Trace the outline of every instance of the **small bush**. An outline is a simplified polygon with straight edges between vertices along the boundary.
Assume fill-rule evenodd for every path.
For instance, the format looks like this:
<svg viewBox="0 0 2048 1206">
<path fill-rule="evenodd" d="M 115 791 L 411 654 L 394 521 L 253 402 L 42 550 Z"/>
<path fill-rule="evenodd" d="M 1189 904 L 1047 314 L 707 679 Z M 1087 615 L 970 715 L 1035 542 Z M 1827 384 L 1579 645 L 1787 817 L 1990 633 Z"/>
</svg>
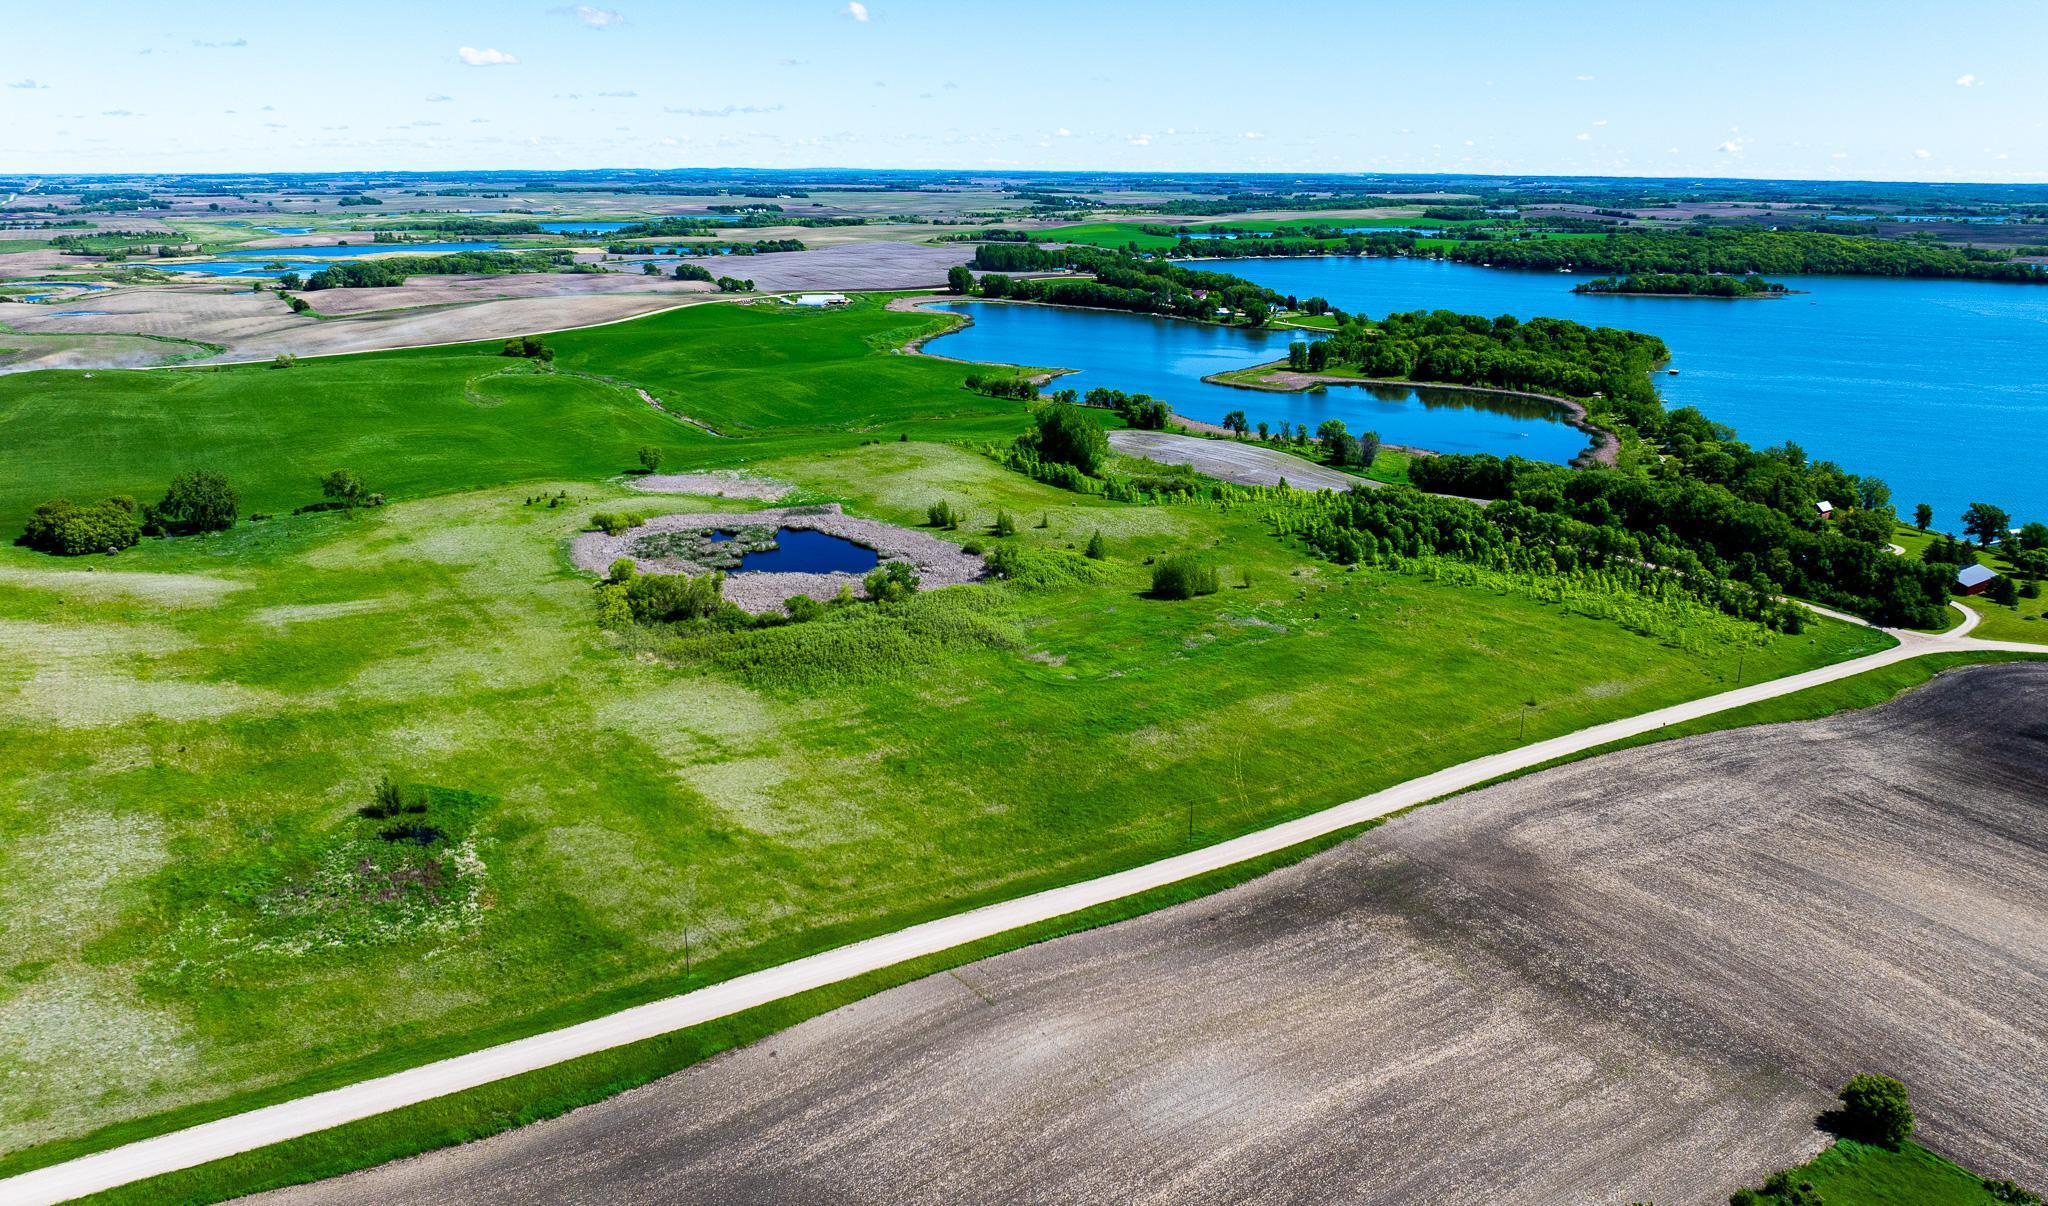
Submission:
<svg viewBox="0 0 2048 1206">
<path fill-rule="evenodd" d="M 2043 1206 L 2041 1197 L 2010 1180 L 1996 1180 L 1984 1177 L 1981 1184 L 1985 1192 L 1996 1201 L 2011 1206 Z"/>
<path fill-rule="evenodd" d="M 271 367 L 275 369 L 289 369 L 295 367 L 297 363 L 297 357 L 290 353 L 279 353 L 273 360 Z"/>
<path fill-rule="evenodd" d="M 550 363 L 554 357 L 554 351 L 537 336 L 528 336 L 523 338 L 506 340 L 500 354 L 506 357 L 530 359 L 542 363 Z"/>
<path fill-rule="evenodd" d="M 962 552 L 971 555 L 982 555 L 985 551 L 984 546 L 977 541 L 970 540 L 962 544 L 961 548 Z"/>
<path fill-rule="evenodd" d="M 1013 518 L 1005 511 L 999 510 L 993 526 L 993 533 L 1000 537 L 1006 537 L 1014 535 L 1016 531 L 1016 526 Z"/>
<path fill-rule="evenodd" d="M 1097 530 L 1092 535 L 1085 548 L 1085 556 L 1090 559 L 1099 560 L 1106 558 L 1106 546 L 1101 532 Z"/>
<path fill-rule="evenodd" d="M 80 506 L 64 499 L 51 500 L 37 507 L 16 544 L 56 555 L 70 556 L 113 552 L 133 546 L 140 540 L 141 523 L 134 500 L 121 495 L 87 506 Z"/>
<path fill-rule="evenodd" d="M 145 514 L 145 527 L 166 534 L 183 534 L 225 530 L 235 524 L 240 498 L 224 475 L 208 469 L 184 472 L 173 478 L 163 499 Z"/>
<path fill-rule="evenodd" d="M 956 526 L 953 510 L 948 502 L 942 500 L 927 506 L 927 526 L 944 529 L 950 529 Z"/>
<path fill-rule="evenodd" d="M 867 597 L 877 602 L 892 602 L 909 598 L 916 594 L 920 582 L 915 567 L 905 562 L 893 561 L 876 567 L 865 576 L 863 584 Z"/>
<path fill-rule="evenodd" d="M 790 619 L 795 622 L 807 622 L 816 619 L 825 612 L 825 604 L 819 600 L 807 595 L 795 595 L 784 601 L 784 608 Z"/>
<path fill-rule="evenodd" d="M 597 512 L 590 517 L 590 530 L 600 530 L 611 536 L 617 536 L 634 526 L 636 522 L 633 516 L 607 512 Z"/>
<path fill-rule="evenodd" d="M 1841 1092 L 1845 1128 L 1852 1137 L 1894 1150 L 1912 1134 L 1915 1124 L 1906 1088 L 1899 1080 L 1879 1074 L 1864 1073 L 1854 1076 Z"/>
<path fill-rule="evenodd" d="M 1219 588 L 1218 572 L 1193 553 L 1177 553 L 1159 558 L 1153 567 L 1152 582 L 1152 595 L 1164 599 L 1187 599 L 1215 593 Z"/>
</svg>

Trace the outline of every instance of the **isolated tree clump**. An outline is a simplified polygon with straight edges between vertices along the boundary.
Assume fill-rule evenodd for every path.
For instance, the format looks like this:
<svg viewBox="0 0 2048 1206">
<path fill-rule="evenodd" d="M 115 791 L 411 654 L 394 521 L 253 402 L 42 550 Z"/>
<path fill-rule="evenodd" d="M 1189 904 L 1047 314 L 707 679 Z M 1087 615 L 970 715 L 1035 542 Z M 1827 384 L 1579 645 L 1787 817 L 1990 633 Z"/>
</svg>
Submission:
<svg viewBox="0 0 2048 1206">
<path fill-rule="evenodd" d="M 1110 455 L 1109 445 L 1100 427 L 1080 407 L 1064 402 L 1055 402 L 1040 409 L 1034 416 L 1034 430 L 1019 440 L 1031 446 L 1041 460 L 1070 465 L 1084 474 L 1096 475 Z"/>
<path fill-rule="evenodd" d="M 1206 564 L 1194 553 L 1176 553 L 1161 557 L 1154 563 L 1152 579 L 1152 594 L 1158 598 L 1180 600 L 1216 593 L 1219 588 L 1219 577 L 1214 567 Z"/>
<path fill-rule="evenodd" d="M 209 470 L 193 470 L 174 477 L 161 501 L 147 510 L 144 528 L 153 532 L 174 535 L 226 530 L 234 525 L 238 514 L 239 496 L 223 474 Z"/>
<path fill-rule="evenodd" d="M 1840 1094 L 1846 1131 L 1853 1138 L 1895 1150 L 1913 1133 L 1915 1121 L 1905 1086 L 1898 1080 L 1881 1074 L 1863 1073 L 1852 1077 Z"/>
<path fill-rule="evenodd" d="M 335 469 L 321 479 L 322 494 L 332 503 L 343 509 L 351 510 L 368 502 L 368 493 L 359 476 L 349 469 Z"/>
<path fill-rule="evenodd" d="M 117 496 L 86 506 L 75 504 L 63 498 L 42 503 L 32 514 L 16 544 L 43 552 L 67 556 L 115 552 L 135 545 L 140 538 L 141 524 L 134 499 Z"/>
<path fill-rule="evenodd" d="M 664 455 L 661 449 L 650 445 L 644 445 L 638 451 L 638 460 L 644 471 L 649 474 L 657 473 L 664 459 Z"/>
</svg>

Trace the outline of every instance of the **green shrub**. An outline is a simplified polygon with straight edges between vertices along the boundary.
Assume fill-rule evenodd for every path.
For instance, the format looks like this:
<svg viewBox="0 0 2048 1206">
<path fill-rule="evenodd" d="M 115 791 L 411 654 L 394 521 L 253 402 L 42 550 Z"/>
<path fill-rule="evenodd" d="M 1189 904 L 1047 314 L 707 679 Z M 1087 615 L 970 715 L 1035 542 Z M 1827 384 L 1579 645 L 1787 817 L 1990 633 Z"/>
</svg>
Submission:
<svg viewBox="0 0 2048 1206">
<path fill-rule="evenodd" d="M 1915 1122 L 1905 1086 L 1899 1080 L 1879 1074 L 1864 1073 L 1854 1076 L 1840 1093 L 1845 1128 L 1852 1137 L 1894 1150 L 1912 1134 Z"/>
<path fill-rule="evenodd" d="M 943 500 L 927 506 L 927 526 L 944 529 L 951 529 L 957 526 L 953 510 L 947 501 Z"/>
<path fill-rule="evenodd" d="M 2010 1180 L 1995 1180 L 1991 1178 L 1984 1178 L 1981 1183 L 1985 1192 L 1996 1201 L 2011 1206 L 2042 1206 L 2042 1200 L 2040 1196 Z"/>
<path fill-rule="evenodd" d="M 1013 518 L 1005 511 L 999 510 L 993 526 L 994 534 L 1001 537 L 1013 536 L 1016 531 L 1016 526 Z"/>
<path fill-rule="evenodd" d="M 351 510 L 367 501 L 369 495 L 358 475 L 348 469 L 336 469 L 321 478 L 322 493 L 331 502 L 342 508 Z"/>
<path fill-rule="evenodd" d="M 1082 474 L 1091 476 L 1098 473 L 1109 458 L 1110 451 L 1107 440 L 1098 424 L 1078 406 L 1064 402 L 1055 402 L 1038 410 L 1033 417 L 1035 429 L 1018 438 L 1018 446 L 1045 462 L 1067 465 Z"/>
<path fill-rule="evenodd" d="M 1193 553 L 1176 553 L 1159 558 L 1153 567 L 1152 592 L 1155 597 L 1166 599 L 1186 599 L 1214 593 L 1219 589 L 1218 572 Z"/>
<path fill-rule="evenodd" d="M 645 473 L 650 474 L 656 473 L 663 461 L 664 457 L 662 450 L 650 445 L 640 447 L 638 451 L 638 460 Z"/>
<path fill-rule="evenodd" d="M 817 619 L 826 609 L 825 604 L 811 596 L 798 594 L 784 601 L 784 610 L 793 622 L 806 622 Z"/>
<path fill-rule="evenodd" d="M 635 526 L 636 522 L 635 518 L 629 515 L 607 512 L 596 512 L 590 518 L 590 530 L 600 530 L 611 536 L 617 536 Z"/>
<path fill-rule="evenodd" d="M 622 583 L 607 581 L 599 584 L 596 590 L 596 621 L 601 628 L 618 629 L 629 626 L 634 618 L 625 587 Z"/>
<path fill-rule="evenodd" d="M 35 509 L 16 544 L 44 552 L 68 556 L 112 552 L 134 546 L 142 533 L 135 500 L 117 495 L 88 506 L 80 506 L 64 499 L 50 500 Z"/>
<path fill-rule="evenodd" d="M 1101 532 L 1097 530 L 1092 535 L 1086 546 L 1085 555 L 1088 559 L 1099 560 L 1106 558 L 1106 546 Z"/>
<path fill-rule="evenodd" d="M 162 501 L 147 510 L 145 527 L 154 531 L 173 535 L 225 530 L 233 526 L 238 513 L 239 497 L 223 474 L 209 470 L 194 470 L 173 478 Z"/>
<path fill-rule="evenodd" d="M 906 562 L 892 561 L 879 566 L 864 577 L 863 584 L 867 597 L 877 602 L 894 602 L 909 598 L 916 594 L 919 586 L 919 579 L 914 566 Z"/>
<path fill-rule="evenodd" d="M 694 577 L 683 574 L 636 574 L 623 585 L 626 604 L 634 620 L 643 625 L 705 618 L 718 611 L 723 604 L 721 591 L 723 575 L 715 572 Z"/>
</svg>

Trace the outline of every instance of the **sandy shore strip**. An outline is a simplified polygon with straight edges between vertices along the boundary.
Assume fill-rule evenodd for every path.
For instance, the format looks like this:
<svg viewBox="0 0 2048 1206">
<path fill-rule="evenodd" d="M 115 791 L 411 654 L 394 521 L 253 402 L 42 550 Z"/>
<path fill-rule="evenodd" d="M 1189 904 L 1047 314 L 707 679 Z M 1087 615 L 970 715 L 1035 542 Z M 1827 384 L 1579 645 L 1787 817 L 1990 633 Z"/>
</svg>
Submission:
<svg viewBox="0 0 2048 1206">
<path fill-rule="evenodd" d="M 1160 463 L 1188 465 L 1199 473 L 1228 483 L 1250 486 L 1275 486 L 1284 481 L 1292 488 L 1347 492 L 1355 487 L 1382 488 L 1385 483 L 1343 473 L 1290 454 L 1252 443 L 1229 440 L 1214 440 L 1174 433 L 1128 429 L 1108 432 L 1109 445 L 1119 453 Z"/>
<path fill-rule="evenodd" d="M 837 503 L 732 513 L 659 515 L 614 537 L 601 532 L 579 534 L 571 544 L 571 558 L 578 567 L 594 574 L 605 574 L 616 559 L 631 558 L 643 573 L 703 573 L 707 568 L 681 559 L 646 559 L 633 551 L 640 538 L 661 533 L 771 526 L 815 531 L 840 537 L 875 550 L 883 563 L 905 562 L 916 568 L 922 590 L 978 582 L 988 574 L 984 559 L 927 534 L 874 520 L 845 515 Z M 799 594 L 827 601 L 849 586 L 857 596 L 863 593 L 861 576 L 849 573 L 728 573 L 724 576 L 723 597 L 743 609 L 758 614 L 781 609 L 785 601 Z"/>
</svg>

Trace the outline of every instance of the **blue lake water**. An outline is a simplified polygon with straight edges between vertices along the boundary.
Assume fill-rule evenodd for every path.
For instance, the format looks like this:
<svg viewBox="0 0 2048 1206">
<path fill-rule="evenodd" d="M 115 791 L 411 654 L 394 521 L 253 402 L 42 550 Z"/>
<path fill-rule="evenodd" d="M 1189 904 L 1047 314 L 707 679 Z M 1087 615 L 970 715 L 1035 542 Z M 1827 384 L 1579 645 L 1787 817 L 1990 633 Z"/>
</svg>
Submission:
<svg viewBox="0 0 2048 1206">
<path fill-rule="evenodd" d="M 1087 390 L 1099 386 L 1146 393 L 1169 402 L 1183 416 L 1214 423 L 1232 410 L 1243 410 L 1251 422 L 1304 424 L 1313 432 L 1325 419 L 1341 419 L 1352 432 L 1376 431 L 1383 442 L 1454 452 L 1490 452 L 1565 463 L 1587 447 L 1589 440 L 1545 404 L 1477 393 L 1392 387 L 1338 386 L 1319 393 L 1283 393 L 1242 389 L 1202 382 L 1204 376 L 1280 358 L 1300 332 L 1246 330 L 1149 316 L 1030 306 L 964 303 L 958 306 L 975 324 L 927 344 L 932 353 L 964 360 L 1078 369 L 1056 380 L 1052 388 Z"/>
<path fill-rule="evenodd" d="M 1671 405 L 1690 405 L 1733 427 L 1754 447 L 1794 440 L 1807 454 L 1886 479 L 1902 514 L 1923 500 L 1935 507 L 1937 527 L 1954 530 L 1968 501 L 1992 501 L 2023 519 L 2048 518 L 2048 286 L 1989 282 L 1838 277 L 1774 277 L 1803 294 L 1760 300 L 1590 296 L 1570 292 L 1580 276 L 1505 271 L 1423 260 L 1331 257 L 1217 262 L 1215 267 L 1299 297 L 1321 296 L 1346 309 L 1374 316 L 1394 311 L 1439 308 L 1486 315 L 1551 316 L 1654 333 L 1668 342 L 1679 376 L 1657 375 L 1657 384 Z"/>
<path fill-rule="evenodd" d="M 221 252 L 218 259 L 188 263 L 156 265 L 165 270 L 221 276 L 269 276 L 288 270 L 301 271 L 341 263 L 353 263 L 373 254 L 439 255 L 459 252 L 496 250 L 503 244 L 496 241 L 449 241 L 394 244 L 357 241 L 345 245 L 333 244 L 235 249 Z M 284 263 L 285 269 L 267 269 L 271 263 Z"/>
<path fill-rule="evenodd" d="M 875 550 L 838 536 L 807 529 L 780 528 L 776 533 L 777 549 L 753 552 L 744 555 L 736 572 L 781 572 L 818 573 L 837 572 L 864 574 L 878 566 L 879 556 Z M 731 534 L 722 532 L 713 534 L 714 543 L 731 539 Z"/>
<path fill-rule="evenodd" d="M 608 233 L 616 231 L 632 224 L 624 221 L 586 221 L 566 220 L 564 221 L 546 221 L 538 223 L 542 230 L 554 233 L 575 234 Z"/>
</svg>

